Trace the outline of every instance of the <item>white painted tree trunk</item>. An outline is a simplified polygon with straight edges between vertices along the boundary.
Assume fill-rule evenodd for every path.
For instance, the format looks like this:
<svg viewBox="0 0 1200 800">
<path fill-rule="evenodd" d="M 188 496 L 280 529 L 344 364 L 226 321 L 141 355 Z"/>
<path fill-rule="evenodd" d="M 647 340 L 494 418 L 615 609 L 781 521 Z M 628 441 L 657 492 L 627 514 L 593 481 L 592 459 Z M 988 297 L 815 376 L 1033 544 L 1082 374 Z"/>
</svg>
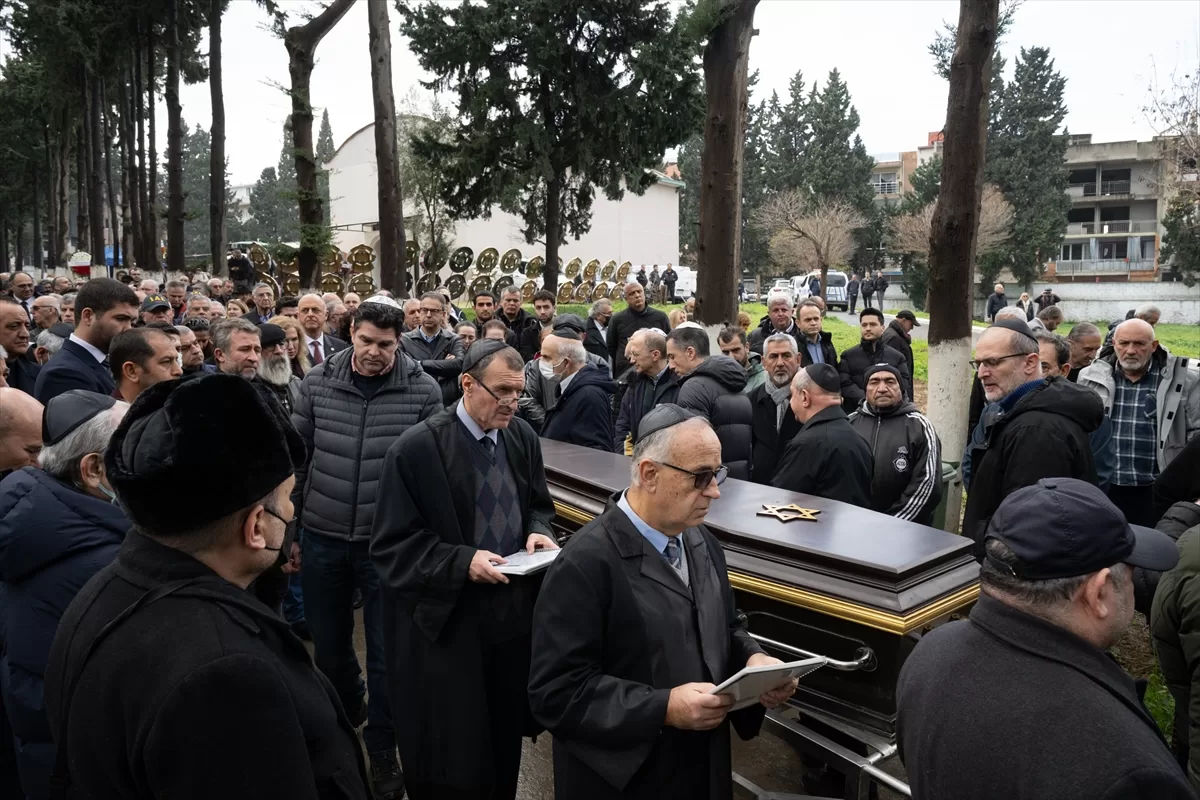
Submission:
<svg viewBox="0 0 1200 800">
<path fill-rule="evenodd" d="M 943 460 L 959 462 L 967 441 L 971 379 L 968 361 L 971 357 L 972 338 L 970 334 L 964 338 L 945 341 L 928 348 L 928 416 L 940 438 Z M 962 482 L 956 477 L 949 489 L 946 504 L 945 530 L 958 533 L 960 525 L 962 492 Z"/>
</svg>

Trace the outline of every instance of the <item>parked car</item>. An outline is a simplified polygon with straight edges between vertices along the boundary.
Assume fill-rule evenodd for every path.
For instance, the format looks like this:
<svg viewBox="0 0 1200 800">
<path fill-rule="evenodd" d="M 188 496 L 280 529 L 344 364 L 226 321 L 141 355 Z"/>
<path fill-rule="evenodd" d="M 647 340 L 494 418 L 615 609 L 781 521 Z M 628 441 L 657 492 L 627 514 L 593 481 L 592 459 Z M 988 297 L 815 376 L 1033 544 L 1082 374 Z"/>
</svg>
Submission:
<svg viewBox="0 0 1200 800">
<path fill-rule="evenodd" d="M 766 304 L 768 305 L 777 297 L 784 297 L 794 304 L 794 293 L 792 287 L 792 279 L 784 278 L 775 279 L 773 286 L 768 291 L 766 297 Z"/>
<path fill-rule="evenodd" d="M 832 309 L 839 306 L 844 312 L 849 307 L 846 289 L 848 279 L 845 273 L 838 271 L 828 271 L 826 278 L 827 287 L 824 296 L 827 308 Z M 813 277 L 820 281 L 820 271 L 815 271 L 801 277 L 792 278 L 793 297 L 797 303 L 809 298 L 812 294 L 810 289 Z"/>
<path fill-rule="evenodd" d="M 744 302 L 757 303 L 759 299 L 758 286 L 756 279 L 752 277 L 747 278 L 743 278 L 742 283 L 744 291 Z"/>
</svg>

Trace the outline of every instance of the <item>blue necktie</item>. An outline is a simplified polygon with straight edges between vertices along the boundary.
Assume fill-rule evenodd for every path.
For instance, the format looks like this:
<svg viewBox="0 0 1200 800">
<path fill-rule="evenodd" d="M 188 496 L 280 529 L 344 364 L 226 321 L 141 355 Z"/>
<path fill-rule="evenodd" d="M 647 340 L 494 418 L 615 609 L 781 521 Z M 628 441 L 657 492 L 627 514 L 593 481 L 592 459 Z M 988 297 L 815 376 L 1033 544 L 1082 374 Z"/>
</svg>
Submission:
<svg viewBox="0 0 1200 800">
<path fill-rule="evenodd" d="M 670 565 L 677 570 L 681 568 L 681 556 L 680 545 L 678 541 L 678 537 L 670 537 L 664 549 L 664 555 Z"/>
</svg>

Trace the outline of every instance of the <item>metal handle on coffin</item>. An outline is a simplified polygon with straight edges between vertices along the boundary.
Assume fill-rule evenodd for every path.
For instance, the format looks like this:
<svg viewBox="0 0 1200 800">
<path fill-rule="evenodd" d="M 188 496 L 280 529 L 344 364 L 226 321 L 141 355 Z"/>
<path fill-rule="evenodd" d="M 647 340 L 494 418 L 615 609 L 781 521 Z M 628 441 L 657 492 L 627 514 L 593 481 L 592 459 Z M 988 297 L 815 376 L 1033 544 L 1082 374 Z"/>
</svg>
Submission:
<svg viewBox="0 0 1200 800">
<path fill-rule="evenodd" d="M 873 649 L 866 647 L 857 648 L 855 660 L 845 661 L 830 658 L 821 654 L 808 651 L 750 632 L 750 636 L 761 643 L 802 658 L 822 657 L 827 659 L 826 666 L 840 671 L 858 671 L 871 672 L 876 668 L 877 663 Z"/>
</svg>

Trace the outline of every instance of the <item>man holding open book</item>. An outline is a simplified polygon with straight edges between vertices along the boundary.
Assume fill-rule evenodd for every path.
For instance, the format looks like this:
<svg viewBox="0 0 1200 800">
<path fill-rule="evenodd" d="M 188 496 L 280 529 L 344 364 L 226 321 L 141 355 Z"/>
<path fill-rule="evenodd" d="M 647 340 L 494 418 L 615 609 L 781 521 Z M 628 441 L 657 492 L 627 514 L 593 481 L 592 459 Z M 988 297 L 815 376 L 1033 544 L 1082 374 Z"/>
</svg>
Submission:
<svg viewBox="0 0 1200 800">
<path fill-rule="evenodd" d="M 533 618 L 533 655 L 529 683 L 529 702 L 536 720 L 554 735 L 555 796 L 561 800 L 728 800 L 732 795 L 729 721 L 744 739 L 758 734 L 765 708 L 784 703 L 796 689 L 794 678 L 760 696 L 759 703 L 734 711 L 734 697 L 712 691 L 743 668 L 780 664 L 765 653 L 736 619 L 722 548 L 702 524 L 728 470 L 720 463 L 721 445 L 709 422 L 673 404 L 661 404 L 643 418 L 632 461 L 631 486 L 599 517 L 580 530 L 550 568 Z"/>
</svg>

